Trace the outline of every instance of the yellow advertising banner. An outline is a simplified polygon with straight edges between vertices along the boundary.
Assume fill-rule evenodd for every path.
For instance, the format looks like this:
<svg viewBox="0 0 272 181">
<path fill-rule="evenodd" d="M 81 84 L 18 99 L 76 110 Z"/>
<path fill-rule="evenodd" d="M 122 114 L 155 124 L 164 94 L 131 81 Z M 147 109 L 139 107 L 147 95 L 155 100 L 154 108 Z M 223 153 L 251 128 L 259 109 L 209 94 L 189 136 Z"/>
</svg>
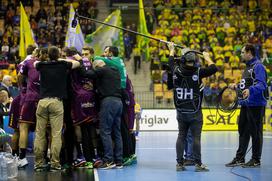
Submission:
<svg viewBox="0 0 272 181">
<path fill-rule="evenodd" d="M 266 124 L 265 130 L 267 131 L 271 131 L 272 133 L 272 117 L 271 112 L 272 114 L 271 109 L 268 109 L 267 107 L 266 112 L 266 122 L 265 126 Z"/>
<path fill-rule="evenodd" d="M 203 115 L 203 126 L 202 130 L 205 131 L 213 130 L 232 131 L 238 130 L 238 122 L 240 111 L 239 109 L 238 109 L 230 115 L 228 112 L 227 114 L 219 111 L 219 112 L 215 109 L 202 109 Z M 270 113 L 271 111 L 270 109 L 266 109 L 266 118 L 263 127 L 264 130 L 268 130 L 267 129 L 271 123 Z"/>
</svg>

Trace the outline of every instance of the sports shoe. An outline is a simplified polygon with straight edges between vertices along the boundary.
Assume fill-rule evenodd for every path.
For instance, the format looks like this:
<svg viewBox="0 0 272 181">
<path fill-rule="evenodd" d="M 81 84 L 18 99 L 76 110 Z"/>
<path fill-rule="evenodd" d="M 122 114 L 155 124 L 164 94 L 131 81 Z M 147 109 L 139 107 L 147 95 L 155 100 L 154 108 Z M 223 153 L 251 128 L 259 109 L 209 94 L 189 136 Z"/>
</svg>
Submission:
<svg viewBox="0 0 272 181">
<path fill-rule="evenodd" d="M 48 157 L 45 158 L 45 162 L 47 165 L 51 165 L 50 158 Z"/>
<path fill-rule="evenodd" d="M 41 172 L 46 171 L 46 169 L 42 167 L 35 167 L 34 170 L 36 172 Z"/>
<path fill-rule="evenodd" d="M 72 169 L 72 165 L 65 163 L 67 164 L 63 164 L 62 167 L 63 172 L 64 171 Z"/>
<path fill-rule="evenodd" d="M 105 162 L 98 168 L 101 169 L 111 169 L 117 166 L 116 165 L 116 164 L 112 162 Z"/>
<path fill-rule="evenodd" d="M 135 154 L 131 155 L 130 157 L 132 164 L 136 164 L 137 162 L 137 155 Z"/>
<path fill-rule="evenodd" d="M 127 163 L 127 159 L 128 161 L 129 157 L 124 157 L 123 160 L 123 165 L 126 161 Z"/>
<path fill-rule="evenodd" d="M 209 170 L 207 166 L 203 164 L 195 164 L 195 172 L 208 172 Z"/>
<path fill-rule="evenodd" d="M 121 163 L 116 163 L 116 168 L 119 169 L 123 168 L 123 164 Z"/>
<path fill-rule="evenodd" d="M 93 159 L 93 167 L 95 168 L 99 168 L 103 163 L 103 161 L 99 158 L 95 159 Z"/>
<path fill-rule="evenodd" d="M 253 159 L 250 160 L 246 163 L 241 166 L 244 168 L 253 168 L 260 167 L 261 164 L 260 161 Z"/>
<path fill-rule="evenodd" d="M 36 172 L 40 172 L 47 171 L 49 168 L 47 164 L 40 166 L 34 166 L 34 171 Z"/>
<path fill-rule="evenodd" d="M 93 168 L 93 163 L 91 162 L 86 162 L 84 166 L 84 168 L 91 169 Z"/>
<path fill-rule="evenodd" d="M 61 166 L 53 167 L 51 165 L 50 172 L 57 172 L 62 170 Z"/>
<path fill-rule="evenodd" d="M 25 158 L 21 159 L 19 159 L 18 164 L 18 168 L 21 169 L 25 168 L 28 164 L 28 160 Z"/>
<path fill-rule="evenodd" d="M 194 160 L 185 159 L 184 162 L 184 166 L 194 166 L 195 165 Z"/>
<path fill-rule="evenodd" d="M 126 158 L 123 159 L 123 166 L 128 166 L 134 164 L 138 163 L 137 162 L 137 158 L 136 154 L 131 155 L 130 157 Z"/>
<path fill-rule="evenodd" d="M 225 164 L 226 167 L 233 167 L 242 165 L 246 162 L 245 161 L 244 159 L 239 159 L 235 158 L 229 163 Z"/>
<path fill-rule="evenodd" d="M 187 169 L 183 166 L 185 165 L 181 163 L 177 163 L 176 166 L 176 171 L 185 171 Z"/>
<path fill-rule="evenodd" d="M 84 157 L 82 158 L 77 158 L 73 163 L 73 167 L 81 167 L 85 165 L 86 161 Z"/>
<path fill-rule="evenodd" d="M 132 160 L 129 158 L 131 157 L 127 157 L 123 159 L 123 166 L 127 166 L 132 164 Z"/>
</svg>

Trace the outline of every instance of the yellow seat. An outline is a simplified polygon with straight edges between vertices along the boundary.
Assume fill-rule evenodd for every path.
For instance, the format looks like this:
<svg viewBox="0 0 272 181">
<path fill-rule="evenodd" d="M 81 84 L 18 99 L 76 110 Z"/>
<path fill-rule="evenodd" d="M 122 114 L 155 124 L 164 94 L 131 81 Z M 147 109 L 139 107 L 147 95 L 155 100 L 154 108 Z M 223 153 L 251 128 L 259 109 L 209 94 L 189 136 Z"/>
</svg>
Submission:
<svg viewBox="0 0 272 181">
<path fill-rule="evenodd" d="M 2 69 L 2 71 L 3 77 L 5 75 L 9 75 L 9 70 L 7 69 Z"/>
<path fill-rule="evenodd" d="M 4 32 L 5 29 L 3 28 L 5 27 L 4 24 L 5 24 L 3 19 L 0 19 L 0 31 Z"/>
<path fill-rule="evenodd" d="M 219 88 L 222 89 L 228 85 L 223 81 L 222 80 L 219 84 Z"/>
<path fill-rule="evenodd" d="M 154 94 L 155 98 L 159 99 L 163 98 L 163 88 L 161 83 L 155 83 L 154 86 Z"/>
<path fill-rule="evenodd" d="M 218 71 L 218 72 L 215 73 L 216 80 L 217 79 L 218 79 L 220 75 L 221 77 L 222 73 Z"/>
<path fill-rule="evenodd" d="M 238 82 L 236 83 L 240 82 L 242 75 L 242 71 L 238 69 L 234 70 L 233 71 L 233 77 L 235 78 L 235 82 Z"/>
<path fill-rule="evenodd" d="M 224 69 L 230 69 L 230 64 L 228 63 L 224 63 Z"/>
<path fill-rule="evenodd" d="M 172 91 L 168 91 L 164 93 L 164 98 L 168 100 L 172 100 L 173 98 L 173 92 Z"/>
<path fill-rule="evenodd" d="M 232 70 L 233 69 L 225 69 L 224 72 L 224 77 L 225 79 L 230 78 L 228 79 L 233 79 Z"/>
<path fill-rule="evenodd" d="M 169 101 L 173 99 L 173 91 L 172 90 L 168 90 L 167 87 L 167 85 L 165 84 L 163 84 L 163 91 L 164 95 L 163 93 L 164 97 L 163 95 L 164 99 L 167 99 Z"/>
</svg>

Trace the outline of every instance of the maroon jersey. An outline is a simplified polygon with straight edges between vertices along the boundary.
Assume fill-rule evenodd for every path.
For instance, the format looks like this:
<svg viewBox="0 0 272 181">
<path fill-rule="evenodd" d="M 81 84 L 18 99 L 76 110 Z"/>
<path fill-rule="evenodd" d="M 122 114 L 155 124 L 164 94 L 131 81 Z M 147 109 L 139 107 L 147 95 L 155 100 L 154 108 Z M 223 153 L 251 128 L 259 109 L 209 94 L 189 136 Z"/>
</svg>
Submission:
<svg viewBox="0 0 272 181">
<path fill-rule="evenodd" d="M 32 58 L 27 60 L 23 63 L 23 64 L 20 69 L 20 72 L 21 74 L 26 76 L 27 78 L 27 89 L 26 94 L 25 101 L 37 101 L 39 98 L 39 85 L 40 87 L 39 80 L 39 73 L 34 66 L 34 62 L 38 59 L 34 58 Z"/>
<path fill-rule="evenodd" d="M 126 113 L 127 115 L 125 116 L 127 120 L 126 121 L 128 125 L 128 129 L 131 130 L 133 129 L 135 117 L 135 108 L 134 110 L 135 103 L 135 99 L 134 95 L 133 88 L 132 84 L 130 80 L 127 75 L 126 88 L 125 90 L 126 92 L 129 97 L 129 105 L 125 105 L 127 106 L 127 113 Z"/>
<path fill-rule="evenodd" d="M 87 78 L 80 76 L 77 69 L 76 69 L 72 71 L 71 75 L 73 95 L 71 108 L 72 106 L 72 114 L 71 112 L 73 122 L 76 126 L 84 122 L 88 122 L 96 120 L 97 116 L 96 104 L 95 97 L 95 91 L 93 87 L 93 81 Z M 87 59 L 83 59 L 83 66 L 86 70 L 90 70 L 91 68 L 91 62 Z"/>
</svg>

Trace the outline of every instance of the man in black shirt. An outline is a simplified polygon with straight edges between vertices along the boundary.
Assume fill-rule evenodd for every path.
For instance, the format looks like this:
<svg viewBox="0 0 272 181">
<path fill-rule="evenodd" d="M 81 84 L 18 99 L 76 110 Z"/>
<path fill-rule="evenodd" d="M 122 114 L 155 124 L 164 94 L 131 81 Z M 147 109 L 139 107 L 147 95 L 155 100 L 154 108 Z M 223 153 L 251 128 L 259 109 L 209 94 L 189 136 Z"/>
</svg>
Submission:
<svg viewBox="0 0 272 181">
<path fill-rule="evenodd" d="M 121 99 L 121 83 L 120 74 L 118 70 L 114 68 L 106 66 L 105 62 L 101 60 L 95 60 L 93 63 L 94 70 L 90 70 L 82 72 L 83 76 L 91 78 L 96 81 L 97 89 L 99 94 L 100 102 L 100 110 L 99 114 L 100 126 L 100 134 L 104 149 L 103 165 L 99 168 L 104 169 L 108 169 L 116 167 L 118 168 L 122 168 L 123 147 L 121 134 L 120 130 L 121 122 L 121 117 L 123 105 Z M 114 146 L 114 153 L 112 146 L 112 139 L 111 135 L 113 132 Z"/>
<path fill-rule="evenodd" d="M 183 157 L 185 140 L 187 136 L 188 131 L 190 128 L 193 138 L 193 154 L 195 166 L 195 171 L 199 172 L 204 171 L 209 171 L 209 169 L 202 163 L 201 158 L 201 133 L 203 122 L 203 117 L 201 109 L 201 105 L 203 94 L 203 89 L 202 78 L 210 76 L 216 73 L 217 69 L 214 63 L 210 58 L 208 52 L 203 52 L 203 56 L 208 65 L 208 68 L 200 68 L 198 64 L 198 58 L 195 53 L 188 49 L 183 49 L 182 53 L 182 57 L 179 63 L 179 65 L 174 63 L 174 55 L 175 51 L 173 42 L 168 45 L 170 52 L 169 61 L 169 65 L 173 78 L 174 101 L 177 112 L 177 116 L 179 132 L 176 144 L 177 162 L 176 167 L 177 171 L 181 171 L 185 170 Z"/>
<path fill-rule="evenodd" d="M 51 150 L 52 156 L 50 161 L 51 163 L 51 171 L 56 171 L 61 170 L 61 167 L 59 161 L 60 150 L 62 145 L 61 136 L 63 124 L 63 99 L 67 98 L 67 78 L 69 70 L 73 69 L 80 66 L 79 62 L 71 60 L 58 60 L 59 56 L 59 51 L 57 47 L 51 46 L 48 51 L 50 61 L 46 61 L 42 62 L 37 61 L 33 64 L 40 73 L 40 98 L 37 108 L 36 115 L 37 119 L 36 128 L 36 134 L 34 144 L 35 162 L 34 171 L 40 171 L 44 170 L 44 149 L 46 146 L 46 128 L 49 120 L 51 129 L 52 141 L 51 146 Z"/>
</svg>

